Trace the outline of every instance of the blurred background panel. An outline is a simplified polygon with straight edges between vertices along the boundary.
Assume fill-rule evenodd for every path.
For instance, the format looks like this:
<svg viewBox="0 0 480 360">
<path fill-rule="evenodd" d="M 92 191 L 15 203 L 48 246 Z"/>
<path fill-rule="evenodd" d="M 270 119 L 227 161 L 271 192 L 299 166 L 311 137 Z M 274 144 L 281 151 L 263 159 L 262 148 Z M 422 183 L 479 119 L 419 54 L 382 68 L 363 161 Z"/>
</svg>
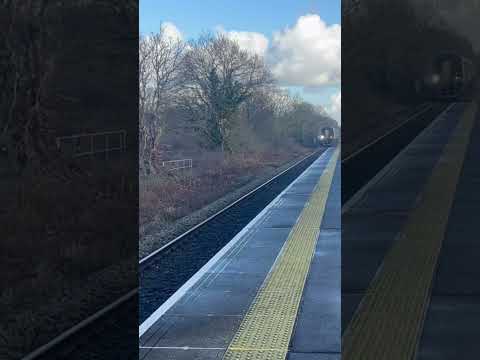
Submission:
<svg viewBox="0 0 480 360">
<path fill-rule="evenodd" d="M 116 308 L 116 321 L 100 321 L 77 332 L 66 341 L 46 352 L 43 346 L 137 287 L 138 227 L 138 7 L 137 1 L 83 1 L 74 3 L 65 1 L 3 1 L 0 10 L 0 75 L 2 82 L 0 100 L 1 189 L 0 224 L 2 235 L 0 243 L 0 319 L 0 359 L 18 359 L 32 353 L 44 358 L 119 358 L 119 353 L 137 357 L 136 328 L 137 306 L 135 300 Z"/>
<path fill-rule="evenodd" d="M 478 1 L 409 0 L 403 1 L 352 0 L 342 2 L 342 91 L 343 95 L 342 148 L 342 359 L 464 359 L 479 355 L 480 349 L 475 338 L 479 301 L 479 289 L 476 280 L 480 274 L 475 219 L 479 209 L 477 193 L 480 125 L 478 112 L 479 92 L 480 39 L 478 24 L 480 5 Z"/>
</svg>

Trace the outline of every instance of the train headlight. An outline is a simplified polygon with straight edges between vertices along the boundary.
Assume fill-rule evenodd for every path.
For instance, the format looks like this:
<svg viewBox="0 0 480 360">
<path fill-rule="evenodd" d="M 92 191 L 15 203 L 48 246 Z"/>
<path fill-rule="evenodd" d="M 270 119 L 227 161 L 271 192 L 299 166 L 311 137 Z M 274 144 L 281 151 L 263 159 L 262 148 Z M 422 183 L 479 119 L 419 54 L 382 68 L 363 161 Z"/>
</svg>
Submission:
<svg viewBox="0 0 480 360">
<path fill-rule="evenodd" d="M 323 135 L 321 135 L 320 138 L 322 140 L 326 137 Z"/>
<path fill-rule="evenodd" d="M 438 84 L 440 81 L 440 76 L 437 74 L 433 74 L 431 78 L 432 85 L 433 84 Z"/>
</svg>

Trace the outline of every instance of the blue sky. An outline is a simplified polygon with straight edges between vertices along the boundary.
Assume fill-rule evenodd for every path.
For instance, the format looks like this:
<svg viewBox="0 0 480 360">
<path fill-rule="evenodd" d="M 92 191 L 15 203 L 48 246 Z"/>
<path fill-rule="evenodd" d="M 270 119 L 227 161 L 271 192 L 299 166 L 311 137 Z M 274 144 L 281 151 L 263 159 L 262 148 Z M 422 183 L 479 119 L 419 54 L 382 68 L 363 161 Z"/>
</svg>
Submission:
<svg viewBox="0 0 480 360">
<path fill-rule="evenodd" d="M 286 26 L 294 24 L 297 18 L 308 13 L 318 13 L 327 24 L 339 24 L 341 19 L 340 8 L 340 0 L 255 0 L 203 0 L 140 0 L 140 33 L 158 32 L 160 22 L 169 21 L 177 25 L 187 38 L 195 37 L 204 30 L 213 30 L 216 26 L 221 25 L 228 29 L 261 32 L 268 36 Z"/>
<path fill-rule="evenodd" d="M 240 1 L 236 0 L 140 0 L 140 33 L 145 34 L 158 31 L 162 22 L 172 22 L 182 34 L 185 39 L 191 39 L 206 31 L 214 32 L 219 26 L 228 31 L 234 31 L 251 32 L 263 34 L 271 43 L 273 34 L 295 27 L 299 18 L 308 14 L 318 14 L 323 22 L 328 26 L 335 24 L 340 24 L 341 15 L 340 0 L 244 0 Z M 336 83 L 323 85 L 313 91 L 306 90 L 301 84 L 288 86 L 292 91 L 301 95 L 305 100 L 329 108 L 332 95 L 340 91 L 340 83 Z"/>
</svg>

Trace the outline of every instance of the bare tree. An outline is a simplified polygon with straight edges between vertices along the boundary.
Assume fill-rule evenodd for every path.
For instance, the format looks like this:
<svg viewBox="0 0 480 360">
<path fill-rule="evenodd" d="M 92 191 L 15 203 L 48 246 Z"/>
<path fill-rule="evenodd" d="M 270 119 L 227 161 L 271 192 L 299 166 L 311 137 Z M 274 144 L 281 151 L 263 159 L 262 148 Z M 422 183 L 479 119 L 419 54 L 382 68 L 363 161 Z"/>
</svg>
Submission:
<svg viewBox="0 0 480 360">
<path fill-rule="evenodd" d="M 160 33 L 140 37 L 139 46 L 139 96 L 140 156 L 141 168 L 146 174 L 155 171 L 153 160 L 159 138 L 164 130 L 164 112 L 175 103 L 178 90 L 181 84 L 181 79 L 179 75 L 180 66 L 185 47 L 182 41 L 167 37 L 161 28 Z"/>
<path fill-rule="evenodd" d="M 229 150 L 229 138 L 234 119 L 234 115 L 242 104 L 253 95 L 256 90 L 271 83 L 272 79 L 262 59 L 241 49 L 237 43 L 222 35 L 215 36 L 204 36 L 190 43 L 183 62 L 183 72 L 185 83 L 181 105 L 196 129 L 200 131 L 209 141 L 212 146 Z"/>
<path fill-rule="evenodd" d="M 269 93 L 270 99 L 273 109 L 275 116 L 280 117 L 285 115 L 293 110 L 295 103 L 299 101 L 298 97 L 292 97 L 287 91 L 276 88 L 272 88 Z"/>
<path fill-rule="evenodd" d="M 25 1 L 3 0 L 1 5 L 0 20 L 2 27 L 0 34 L 0 77 L 2 85 L 0 91 L 0 142 L 7 153 L 11 163 L 17 171 L 23 171 L 28 165 L 32 169 L 41 170 L 52 155 L 51 147 L 54 141 L 49 129 L 49 113 L 45 101 L 49 78 L 52 74 L 54 62 L 48 51 L 53 40 L 48 32 L 46 24 L 49 1 Z"/>
</svg>

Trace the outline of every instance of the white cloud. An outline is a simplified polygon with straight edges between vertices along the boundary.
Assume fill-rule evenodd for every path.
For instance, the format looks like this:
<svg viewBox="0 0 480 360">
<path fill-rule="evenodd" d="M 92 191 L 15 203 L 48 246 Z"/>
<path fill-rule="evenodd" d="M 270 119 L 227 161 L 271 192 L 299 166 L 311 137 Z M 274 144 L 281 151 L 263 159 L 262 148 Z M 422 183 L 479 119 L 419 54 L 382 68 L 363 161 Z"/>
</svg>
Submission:
<svg viewBox="0 0 480 360">
<path fill-rule="evenodd" d="M 172 41 L 180 41 L 184 38 L 180 30 L 173 23 L 169 22 L 163 22 L 161 25 L 161 29 L 163 33 L 163 37 Z"/>
<path fill-rule="evenodd" d="M 271 40 L 262 33 L 245 31 L 227 30 L 220 26 L 214 28 L 217 33 L 226 35 L 230 39 L 237 41 L 241 48 L 264 57 L 280 86 L 287 88 L 292 87 L 302 88 L 303 92 L 324 92 L 324 86 L 339 85 L 341 80 L 341 28 L 339 24 L 329 25 L 324 22 L 319 15 L 308 14 L 299 18 L 293 27 L 288 27 L 281 31 L 275 32 Z M 171 22 L 165 22 L 161 25 L 166 37 L 176 40 L 182 40 L 183 36 L 180 30 Z M 338 121 L 340 120 L 341 108 L 340 110 L 341 96 L 340 92 L 332 96 L 331 103 L 326 110 Z"/>
<path fill-rule="evenodd" d="M 261 56 L 265 56 L 269 45 L 269 41 L 267 37 L 260 33 L 255 32 L 237 31 L 225 31 L 222 27 L 218 27 L 217 32 L 225 35 L 230 39 L 236 41 L 240 47 L 242 49 Z"/>
<path fill-rule="evenodd" d="M 303 86 L 307 90 L 328 85 L 340 83 L 341 75 L 341 25 L 328 25 L 317 15 L 309 15 L 301 16 L 293 27 L 274 34 L 271 48 L 269 50 L 269 58 L 274 75 L 282 84 L 290 86 Z"/>
<path fill-rule="evenodd" d="M 332 95 L 330 99 L 331 100 L 330 105 L 329 105 L 327 110 L 330 115 L 333 118 L 340 124 L 341 122 L 341 90 L 337 93 Z"/>
</svg>

